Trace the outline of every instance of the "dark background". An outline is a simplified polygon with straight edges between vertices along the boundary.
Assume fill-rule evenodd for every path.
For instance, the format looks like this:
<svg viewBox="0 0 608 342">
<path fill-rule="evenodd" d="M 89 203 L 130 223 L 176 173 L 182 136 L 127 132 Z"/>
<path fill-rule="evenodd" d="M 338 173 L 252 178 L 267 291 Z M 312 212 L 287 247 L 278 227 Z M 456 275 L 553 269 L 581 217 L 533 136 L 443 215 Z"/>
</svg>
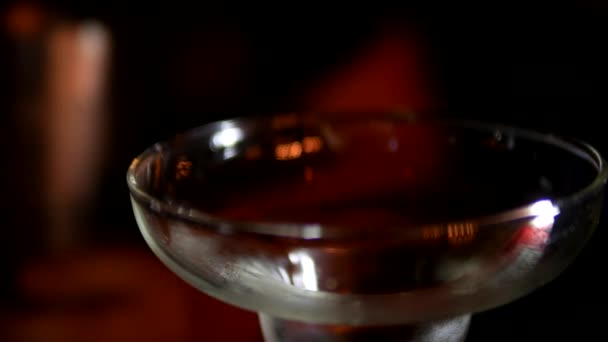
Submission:
<svg viewBox="0 0 608 342">
<path fill-rule="evenodd" d="M 126 246 L 146 251 L 133 219 L 123 175 L 131 159 L 149 145 L 184 130 L 213 120 L 246 115 L 262 115 L 315 108 L 300 95 L 362 51 L 387 25 L 395 32 L 413 32 L 426 69 L 431 101 L 418 110 L 425 115 L 465 117 L 514 124 L 578 137 L 591 143 L 603 153 L 608 154 L 603 117 L 608 111 L 607 33 L 608 7 L 601 1 L 581 1 L 543 7 L 523 6 L 499 7 L 379 6 L 372 8 L 352 4 L 336 10 L 318 6 L 225 8 L 208 4 L 196 7 L 146 5 L 118 7 L 102 4 L 33 6 L 47 17 L 74 23 L 95 19 L 104 24 L 112 36 L 112 51 L 107 100 L 107 134 L 105 154 L 93 198 L 83 208 L 79 221 L 87 232 L 82 244 L 104 250 L 105 246 Z M 23 104 L 37 97 L 44 72 L 42 55 L 30 54 L 32 61 L 25 63 L 19 52 L 20 40 L 5 25 L 0 36 L 0 127 L 3 145 L 2 181 L 4 190 L 2 240 L 4 316 L 14 318 L 30 315 L 17 298 L 21 292 L 15 282 L 25 264 L 45 258 L 48 253 L 39 235 L 45 224 L 40 175 L 45 172 L 41 149 L 44 142 L 38 130 L 26 130 L 19 119 Z M 603 223 L 594 238 L 572 267 L 556 280 L 521 301 L 475 316 L 469 337 L 471 341 L 547 340 L 553 338 L 588 340 L 603 332 L 601 315 L 591 310 L 605 306 L 605 278 L 600 276 L 605 254 L 602 247 L 607 241 Z M 197 327 L 212 329 L 203 319 L 208 313 L 202 312 Z M 2 7 L 7 15 L 22 2 Z M 216 303 L 210 307 L 240 315 Z M 241 316 L 248 323 L 251 328 L 251 316 Z M 40 28 L 40 38 L 48 26 Z"/>
</svg>

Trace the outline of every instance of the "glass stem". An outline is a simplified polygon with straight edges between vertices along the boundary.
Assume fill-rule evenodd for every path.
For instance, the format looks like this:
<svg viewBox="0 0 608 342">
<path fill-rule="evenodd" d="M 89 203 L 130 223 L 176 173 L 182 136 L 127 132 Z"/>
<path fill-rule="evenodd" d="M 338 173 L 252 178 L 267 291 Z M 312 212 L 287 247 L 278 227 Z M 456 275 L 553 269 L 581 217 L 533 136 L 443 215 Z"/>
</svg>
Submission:
<svg viewBox="0 0 608 342">
<path fill-rule="evenodd" d="M 258 313 L 265 342 L 289 342 L 312 341 L 323 342 L 346 341 L 394 341 L 417 342 L 464 342 L 468 331 L 471 315 L 468 314 L 444 320 L 411 324 L 383 326 L 358 326 L 313 324 L 281 319 Z"/>
</svg>

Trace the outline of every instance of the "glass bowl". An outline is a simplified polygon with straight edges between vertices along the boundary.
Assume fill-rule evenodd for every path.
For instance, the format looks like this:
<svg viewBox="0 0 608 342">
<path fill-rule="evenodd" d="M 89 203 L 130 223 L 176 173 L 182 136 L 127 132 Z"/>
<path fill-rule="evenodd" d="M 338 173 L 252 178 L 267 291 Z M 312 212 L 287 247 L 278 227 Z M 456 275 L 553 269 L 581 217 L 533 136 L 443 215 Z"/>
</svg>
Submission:
<svg viewBox="0 0 608 342">
<path fill-rule="evenodd" d="M 607 172 L 602 156 L 587 144 L 509 126 L 462 121 L 420 121 L 398 114 L 296 114 L 228 120 L 212 123 L 177 136 L 173 141 L 155 144 L 132 162 L 127 178 L 136 219 L 146 242 L 163 263 L 191 285 L 229 304 L 259 313 L 266 341 L 338 341 L 358 339 L 425 341 L 463 341 L 471 314 L 511 302 L 554 278 L 572 261 L 597 226 Z"/>
</svg>

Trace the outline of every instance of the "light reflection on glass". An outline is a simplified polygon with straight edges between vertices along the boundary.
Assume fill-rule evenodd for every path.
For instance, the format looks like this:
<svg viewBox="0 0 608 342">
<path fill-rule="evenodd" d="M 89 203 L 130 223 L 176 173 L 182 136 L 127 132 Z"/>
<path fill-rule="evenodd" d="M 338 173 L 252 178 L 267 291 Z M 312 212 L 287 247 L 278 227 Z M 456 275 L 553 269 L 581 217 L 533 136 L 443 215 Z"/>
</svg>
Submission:
<svg viewBox="0 0 608 342">
<path fill-rule="evenodd" d="M 528 227 L 524 228 L 520 236 L 519 241 L 522 248 L 538 250 L 542 250 L 549 240 L 550 233 L 553 227 L 554 219 L 559 213 L 559 209 L 553 205 L 551 201 L 547 200 L 542 200 L 533 204 L 530 208 L 530 213 L 536 216 L 530 220 Z"/>
<path fill-rule="evenodd" d="M 531 221 L 531 225 L 535 228 L 540 229 L 546 229 L 551 227 L 554 222 L 554 217 L 559 214 L 559 209 L 553 205 L 551 201 L 547 200 L 542 200 L 533 204 L 529 209 L 531 214 L 532 215 L 537 216 Z"/>
<path fill-rule="evenodd" d="M 188 160 L 182 160 L 177 163 L 176 168 L 176 179 L 178 180 L 183 178 L 187 178 L 190 174 L 191 172 L 192 162 Z"/>
<path fill-rule="evenodd" d="M 291 283 L 290 277 L 286 269 L 281 266 L 279 266 L 278 268 L 277 266 L 277 271 L 281 280 L 287 283 Z"/>
<path fill-rule="evenodd" d="M 237 150 L 234 148 L 225 148 L 223 152 L 223 159 L 226 160 L 235 157 L 237 154 Z"/>
<path fill-rule="evenodd" d="M 303 236 L 303 238 L 308 239 L 316 239 L 321 238 L 322 234 L 322 230 L 320 225 L 316 225 L 312 224 L 314 225 L 309 225 L 305 226 L 302 232 Z"/>
<path fill-rule="evenodd" d="M 305 153 L 313 153 L 318 151 L 321 149 L 322 143 L 321 139 L 317 136 L 312 136 L 314 137 L 306 137 L 304 138 L 302 143 L 303 147 Z"/>
<path fill-rule="evenodd" d="M 291 143 L 285 144 L 281 144 L 277 145 L 275 149 L 275 153 L 276 159 L 281 160 L 285 160 L 296 159 L 300 157 L 302 153 L 302 148 L 300 142 L 296 141 Z"/>
<path fill-rule="evenodd" d="M 550 200 L 541 200 L 534 203 L 522 211 L 518 211 L 517 215 L 522 215 L 521 218 L 528 217 L 525 230 L 534 230 L 537 232 L 532 232 L 536 236 L 544 236 L 547 238 L 541 240 L 546 241 L 554 223 L 554 219 L 560 212 L 558 207 L 554 206 Z M 449 242 L 458 244 L 472 241 L 477 234 L 479 229 L 478 225 L 473 222 L 463 222 L 459 223 L 453 223 L 446 226 L 441 225 L 437 225 L 426 227 L 422 230 L 422 238 L 426 240 L 436 240 L 446 238 Z M 524 231 L 522 236 L 530 235 Z"/>
<path fill-rule="evenodd" d="M 546 228 L 554 223 L 554 217 L 552 216 L 544 215 L 540 215 L 535 218 L 531 221 L 531 225 L 535 228 L 540 229 L 546 229 Z"/>
<path fill-rule="evenodd" d="M 423 239 L 428 240 L 428 239 L 433 240 L 440 238 L 443 235 L 443 231 L 440 226 L 431 226 L 433 227 L 428 227 L 423 229 L 422 235 Z"/>
<path fill-rule="evenodd" d="M 477 227 L 472 223 L 461 223 L 457 224 L 452 224 L 448 225 L 447 230 L 447 234 L 449 242 L 453 244 L 460 244 L 472 241 L 477 233 Z"/>
<path fill-rule="evenodd" d="M 243 133 L 241 129 L 237 127 L 227 127 L 219 131 L 214 134 L 211 140 L 212 147 L 217 149 L 218 148 L 226 148 L 233 147 L 243 139 Z"/>
<path fill-rule="evenodd" d="M 466 243 L 472 241 L 478 232 L 478 226 L 471 222 L 464 222 L 458 223 L 449 224 L 446 226 L 437 225 L 424 228 L 422 232 L 422 238 L 426 240 L 435 240 L 445 238 L 452 244 L 457 244 Z"/>
<path fill-rule="evenodd" d="M 299 158 L 305 153 L 314 153 L 319 151 L 322 146 L 322 142 L 320 137 L 316 136 L 306 137 L 301 141 L 295 141 L 288 143 L 282 144 L 278 144 L 275 148 L 275 158 L 278 160 L 291 160 Z"/>
<path fill-rule="evenodd" d="M 289 253 L 289 259 L 294 266 L 299 266 L 299 272 L 295 271 L 291 279 L 294 285 L 312 291 L 318 291 L 318 281 L 316 267 L 313 259 L 306 252 L 302 251 L 296 251 Z"/>
</svg>

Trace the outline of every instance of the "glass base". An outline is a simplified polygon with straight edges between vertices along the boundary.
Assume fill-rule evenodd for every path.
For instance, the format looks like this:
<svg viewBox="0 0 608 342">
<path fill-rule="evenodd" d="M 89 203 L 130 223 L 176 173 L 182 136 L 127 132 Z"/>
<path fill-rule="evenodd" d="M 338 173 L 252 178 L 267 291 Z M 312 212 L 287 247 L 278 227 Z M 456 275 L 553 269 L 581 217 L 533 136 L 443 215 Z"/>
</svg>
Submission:
<svg viewBox="0 0 608 342">
<path fill-rule="evenodd" d="M 314 341 L 323 342 L 346 341 L 393 341 L 416 342 L 464 342 L 467 334 L 471 316 L 470 314 L 444 320 L 405 325 L 381 326 L 356 326 L 311 324 L 274 318 L 260 313 L 259 318 L 265 342 L 303 342 Z"/>
</svg>

